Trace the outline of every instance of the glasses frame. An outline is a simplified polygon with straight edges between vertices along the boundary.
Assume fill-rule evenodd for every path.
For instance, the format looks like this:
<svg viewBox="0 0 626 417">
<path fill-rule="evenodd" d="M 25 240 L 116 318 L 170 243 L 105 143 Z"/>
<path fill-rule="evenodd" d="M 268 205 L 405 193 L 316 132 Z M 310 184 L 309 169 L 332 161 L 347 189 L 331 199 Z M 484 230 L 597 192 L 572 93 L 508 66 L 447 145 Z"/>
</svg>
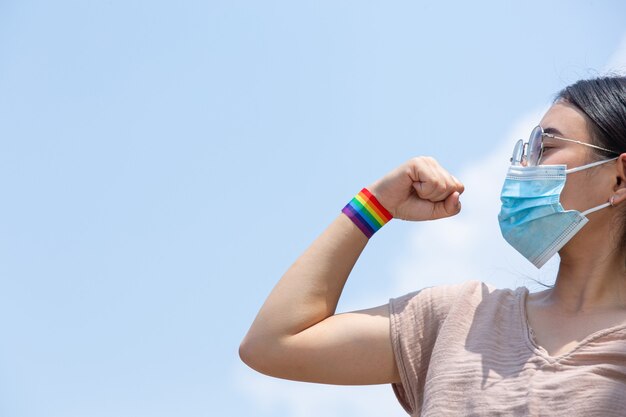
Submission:
<svg viewBox="0 0 626 417">
<path fill-rule="evenodd" d="M 615 155 L 620 155 L 620 153 L 615 151 L 574 139 L 567 138 L 544 132 L 542 127 L 538 125 L 532 130 L 528 141 L 524 142 L 521 138 L 516 143 L 510 161 L 512 165 L 522 165 L 523 162 L 528 166 L 536 166 L 540 163 L 544 148 L 543 139 L 545 137 L 575 143 L 614 154 Z"/>
</svg>

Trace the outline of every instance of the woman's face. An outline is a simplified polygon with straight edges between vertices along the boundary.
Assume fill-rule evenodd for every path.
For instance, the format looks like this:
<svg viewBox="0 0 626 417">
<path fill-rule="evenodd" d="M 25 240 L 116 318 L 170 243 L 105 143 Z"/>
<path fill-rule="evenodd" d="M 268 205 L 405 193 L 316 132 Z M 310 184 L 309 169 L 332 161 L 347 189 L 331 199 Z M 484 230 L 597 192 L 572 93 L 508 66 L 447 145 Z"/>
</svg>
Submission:
<svg viewBox="0 0 626 417">
<path fill-rule="evenodd" d="M 561 195 L 561 203 L 565 210 L 575 209 L 581 212 L 601 204 L 607 202 L 611 196 L 615 180 L 615 168 L 613 163 L 609 162 L 601 165 L 567 175 L 566 183 Z M 540 124 L 546 133 L 551 133 L 561 137 L 573 139 L 587 143 L 591 143 L 591 136 L 586 116 L 575 107 L 563 101 L 559 101 L 548 110 L 540 122 Z M 590 148 L 580 144 L 544 137 L 544 148 L 541 165 L 565 164 L 569 169 L 581 166 L 594 161 Z"/>
</svg>

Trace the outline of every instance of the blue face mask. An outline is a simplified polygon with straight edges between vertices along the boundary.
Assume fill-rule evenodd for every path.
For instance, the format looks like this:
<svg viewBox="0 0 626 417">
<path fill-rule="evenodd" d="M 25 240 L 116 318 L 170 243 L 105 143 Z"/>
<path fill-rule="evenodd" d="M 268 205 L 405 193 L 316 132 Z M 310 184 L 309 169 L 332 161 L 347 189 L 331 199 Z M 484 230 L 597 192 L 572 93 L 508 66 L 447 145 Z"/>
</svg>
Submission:
<svg viewBox="0 0 626 417">
<path fill-rule="evenodd" d="M 498 218 L 502 234 L 506 241 L 539 269 L 570 240 L 588 221 L 586 215 L 611 205 L 608 202 L 582 212 L 575 210 L 565 210 L 560 203 L 560 195 L 565 184 L 567 174 L 590 168 L 617 159 L 613 158 L 567 170 L 565 165 L 510 166 L 501 193 L 502 206 Z"/>
</svg>

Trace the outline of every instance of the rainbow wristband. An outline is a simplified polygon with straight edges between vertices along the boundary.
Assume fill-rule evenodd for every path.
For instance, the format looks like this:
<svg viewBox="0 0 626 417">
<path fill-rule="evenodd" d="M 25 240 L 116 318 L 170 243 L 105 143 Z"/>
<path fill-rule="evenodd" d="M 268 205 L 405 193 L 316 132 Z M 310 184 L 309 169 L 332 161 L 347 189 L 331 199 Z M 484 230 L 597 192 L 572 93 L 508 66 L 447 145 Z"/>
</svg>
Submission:
<svg viewBox="0 0 626 417">
<path fill-rule="evenodd" d="M 393 218 L 393 217 L 367 189 L 363 188 L 341 211 L 369 238 L 383 226 Z"/>
</svg>

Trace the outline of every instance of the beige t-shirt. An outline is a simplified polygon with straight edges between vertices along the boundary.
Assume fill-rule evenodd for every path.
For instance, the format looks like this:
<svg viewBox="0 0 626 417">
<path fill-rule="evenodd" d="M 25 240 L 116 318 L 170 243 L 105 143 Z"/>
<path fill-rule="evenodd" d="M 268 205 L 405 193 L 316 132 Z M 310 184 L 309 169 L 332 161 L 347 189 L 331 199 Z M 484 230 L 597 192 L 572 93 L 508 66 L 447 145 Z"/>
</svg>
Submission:
<svg viewBox="0 0 626 417">
<path fill-rule="evenodd" d="M 394 391 L 401 404 L 411 416 L 575 416 L 626 416 L 626 326 L 617 326 L 594 333 L 586 338 L 570 352 L 554 358 L 534 342 L 526 319 L 525 302 L 528 292 L 524 287 L 513 290 L 496 289 L 478 281 L 469 281 L 460 285 L 431 287 L 390 300 L 391 338 L 402 384 L 393 384 Z"/>
</svg>

